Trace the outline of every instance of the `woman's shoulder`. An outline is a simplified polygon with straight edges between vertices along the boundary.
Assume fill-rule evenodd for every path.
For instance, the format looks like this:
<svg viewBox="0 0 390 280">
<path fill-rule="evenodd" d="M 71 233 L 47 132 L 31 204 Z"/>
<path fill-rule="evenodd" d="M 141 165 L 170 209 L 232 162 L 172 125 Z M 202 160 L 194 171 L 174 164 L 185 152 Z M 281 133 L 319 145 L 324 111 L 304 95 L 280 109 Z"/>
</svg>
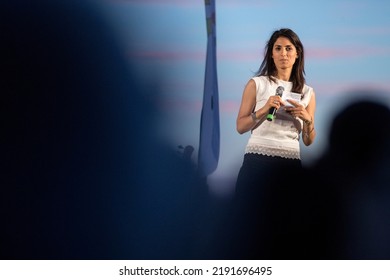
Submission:
<svg viewBox="0 0 390 280">
<path fill-rule="evenodd" d="M 264 87 L 269 85 L 270 81 L 268 77 L 269 76 L 254 76 L 249 80 L 253 80 L 256 84 L 257 87 Z"/>
<path fill-rule="evenodd" d="M 302 91 L 303 94 L 312 94 L 314 91 L 313 87 L 306 84 L 304 84 Z"/>
<path fill-rule="evenodd" d="M 254 83 L 256 88 L 256 92 L 258 96 L 260 96 L 268 92 L 269 92 L 270 84 L 270 82 L 267 76 L 253 76 L 249 81 L 249 83 Z"/>
<path fill-rule="evenodd" d="M 260 75 L 262 76 L 253 76 L 251 79 L 257 82 L 269 82 L 269 80 L 268 76 Z"/>
</svg>

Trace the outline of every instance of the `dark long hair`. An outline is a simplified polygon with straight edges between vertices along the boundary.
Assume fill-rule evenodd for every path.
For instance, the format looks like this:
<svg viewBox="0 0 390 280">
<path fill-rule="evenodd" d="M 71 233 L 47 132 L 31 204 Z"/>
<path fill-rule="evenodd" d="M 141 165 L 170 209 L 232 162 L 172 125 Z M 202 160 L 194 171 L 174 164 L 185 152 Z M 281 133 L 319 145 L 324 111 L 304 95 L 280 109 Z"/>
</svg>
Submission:
<svg viewBox="0 0 390 280">
<path fill-rule="evenodd" d="M 292 72 L 289 80 L 293 83 L 292 90 L 293 92 L 302 93 L 302 90 L 305 83 L 304 56 L 304 48 L 298 36 L 295 32 L 290 29 L 286 28 L 282 28 L 282 29 L 274 31 L 266 45 L 264 52 L 264 58 L 259 69 L 255 74 L 257 76 L 267 76 L 271 81 L 276 82 L 274 77 L 277 73 L 276 67 L 272 57 L 272 53 L 273 47 L 276 41 L 280 37 L 285 37 L 290 40 L 297 50 L 298 56 L 293 66 Z"/>
</svg>

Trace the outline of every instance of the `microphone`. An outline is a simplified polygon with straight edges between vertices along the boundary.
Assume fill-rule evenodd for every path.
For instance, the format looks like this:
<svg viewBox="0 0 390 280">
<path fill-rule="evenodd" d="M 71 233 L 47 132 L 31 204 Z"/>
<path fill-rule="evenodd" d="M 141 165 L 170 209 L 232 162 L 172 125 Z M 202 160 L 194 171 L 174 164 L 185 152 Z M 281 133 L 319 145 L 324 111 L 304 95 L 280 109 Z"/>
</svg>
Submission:
<svg viewBox="0 0 390 280">
<path fill-rule="evenodd" d="M 277 110 L 275 107 L 271 107 L 273 108 L 269 109 L 269 114 L 268 112 L 267 119 L 268 121 L 272 121 Z M 276 94 L 274 95 L 282 97 L 284 89 L 284 87 L 283 86 L 279 86 L 276 90 Z"/>
</svg>

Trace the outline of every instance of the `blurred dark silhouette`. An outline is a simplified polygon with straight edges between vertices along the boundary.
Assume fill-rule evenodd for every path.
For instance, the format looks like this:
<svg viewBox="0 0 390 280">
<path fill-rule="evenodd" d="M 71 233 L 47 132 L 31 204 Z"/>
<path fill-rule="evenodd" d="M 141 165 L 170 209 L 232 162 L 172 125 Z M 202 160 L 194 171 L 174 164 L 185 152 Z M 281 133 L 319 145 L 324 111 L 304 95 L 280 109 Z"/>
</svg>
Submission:
<svg viewBox="0 0 390 280">
<path fill-rule="evenodd" d="M 390 218 L 390 188 L 388 183 L 390 178 L 390 109 L 386 104 L 372 97 L 387 95 L 371 90 L 363 90 L 352 94 L 367 97 L 358 99 L 346 106 L 337 114 L 332 123 L 329 138 L 329 147 L 324 156 L 306 173 L 311 176 L 313 183 L 317 179 L 319 189 L 318 194 L 323 208 L 322 212 L 329 224 L 327 232 L 328 252 L 327 258 L 336 259 L 390 259 L 390 226 L 388 222 Z"/>
<path fill-rule="evenodd" d="M 1 57 L 1 106 L 0 211 L 2 219 L 0 238 L 0 259 L 171 259 L 190 258 L 203 219 L 197 216 L 203 197 L 197 193 L 198 181 L 181 157 L 155 134 L 157 107 L 152 103 L 154 91 L 140 87 L 140 78 L 135 73 L 137 65 L 124 57 L 125 53 L 103 15 L 98 1 L 2 0 L 0 11 Z"/>
<path fill-rule="evenodd" d="M 329 146 L 321 159 L 312 166 L 301 169 L 286 167 L 282 167 L 277 170 L 263 169 L 264 184 L 251 184 L 251 189 L 242 190 L 236 197 L 232 213 L 221 226 L 215 258 L 244 259 L 390 259 L 390 188 L 388 184 L 390 177 L 390 112 L 387 106 L 378 101 L 362 99 L 347 105 L 333 119 L 329 136 Z M 369 91 L 360 93 L 364 96 L 372 96 L 374 92 Z"/>
</svg>

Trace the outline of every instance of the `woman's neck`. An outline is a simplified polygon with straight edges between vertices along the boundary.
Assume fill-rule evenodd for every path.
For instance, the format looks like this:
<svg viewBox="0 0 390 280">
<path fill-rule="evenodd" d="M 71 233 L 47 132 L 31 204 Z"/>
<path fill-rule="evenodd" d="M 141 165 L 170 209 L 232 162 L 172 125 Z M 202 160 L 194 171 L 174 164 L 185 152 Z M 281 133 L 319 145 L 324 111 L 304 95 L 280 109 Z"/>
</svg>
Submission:
<svg viewBox="0 0 390 280">
<path fill-rule="evenodd" d="M 277 73 L 276 74 L 276 78 L 280 80 L 286 81 L 290 81 L 291 71 L 291 69 L 278 69 Z"/>
</svg>

